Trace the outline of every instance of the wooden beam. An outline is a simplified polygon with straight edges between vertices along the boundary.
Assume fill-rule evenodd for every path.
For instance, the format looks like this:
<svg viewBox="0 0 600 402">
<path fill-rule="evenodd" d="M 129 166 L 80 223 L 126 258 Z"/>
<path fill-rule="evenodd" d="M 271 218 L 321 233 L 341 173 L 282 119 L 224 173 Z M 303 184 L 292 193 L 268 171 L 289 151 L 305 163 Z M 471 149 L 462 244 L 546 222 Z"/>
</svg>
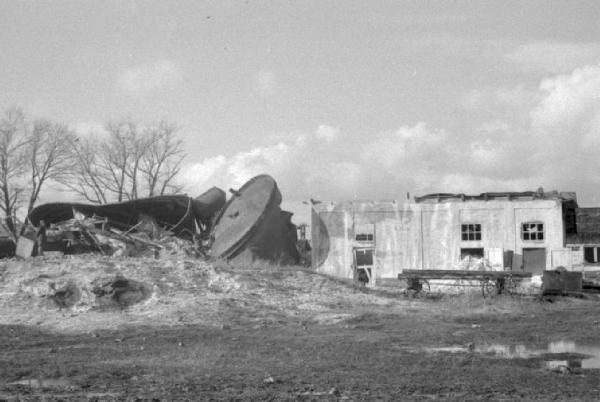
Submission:
<svg viewBox="0 0 600 402">
<path fill-rule="evenodd" d="M 423 279 L 450 279 L 454 280 L 463 279 L 467 280 L 470 279 L 502 279 L 507 277 L 520 278 L 530 278 L 533 274 L 530 272 L 516 271 L 481 271 L 459 270 L 412 270 L 405 269 L 402 273 L 398 274 L 398 279 L 406 279 L 410 278 Z"/>
</svg>

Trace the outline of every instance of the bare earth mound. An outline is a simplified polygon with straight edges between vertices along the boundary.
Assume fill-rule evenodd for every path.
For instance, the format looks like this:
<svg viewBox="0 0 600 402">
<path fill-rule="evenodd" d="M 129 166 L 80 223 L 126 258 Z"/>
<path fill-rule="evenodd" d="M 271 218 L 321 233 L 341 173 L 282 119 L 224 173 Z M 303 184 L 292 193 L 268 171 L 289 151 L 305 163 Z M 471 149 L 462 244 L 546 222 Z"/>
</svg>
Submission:
<svg viewBox="0 0 600 402">
<path fill-rule="evenodd" d="M 297 268 L 285 268 L 274 266 L 231 267 L 223 264 L 212 265 L 198 260 L 119 259 L 90 255 L 69 258 L 37 258 L 24 261 L 4 261 L 0 268 L 0 318 L 4 323 L 41 326 L 53 330 L 83 332 L 100 329 L 115 329 L 125 325 L 164 325 L 197 324 L 213 327 L 244 325 L 263 325 L 292 320 L 331 323 L 351 317 L 350 310 L 379 306 L 400 312 L 412 303 L 380 292 L 367 292 L 350 284 Z"/>
</svg>

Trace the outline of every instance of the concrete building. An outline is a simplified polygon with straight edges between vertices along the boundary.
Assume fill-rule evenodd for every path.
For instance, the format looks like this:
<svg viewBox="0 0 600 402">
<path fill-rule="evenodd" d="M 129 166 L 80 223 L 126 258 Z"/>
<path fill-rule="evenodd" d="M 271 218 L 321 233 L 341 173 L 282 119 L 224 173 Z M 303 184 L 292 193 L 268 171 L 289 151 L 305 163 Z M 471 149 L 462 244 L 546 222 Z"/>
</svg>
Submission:
<svg viewBox="0 0 600 402">
<path fill-rule="evenodd" d="M 539 275 L 543 270 L 561 266 L 571 269 L 577 264 L 577 251 L 567 247 L 567 238 L 576 234 L 576 218 L 577 202 L 575 193 L 554 192 L 544 193 L 541 189 L 536 192 L 512 193 L 485 193 L 478 195 L 450 194 L 433 194 L 415 198 L 413 202 L 389 201 L 371 201 L 315 204 L 312 209 L 312 266 L 316 271 L 339 277 L 351 278 L 364 277 L 374 284 L 379 279 L 395 279 L 403 269 L 453 269 L 466 256 L 485 257 L 495 269 L 508 269 L 529 271 Z M 600 254 L 600 237 L 597 247 Z"/>
<path fill-rule="evenodd" d="M 571 259 L 571 265 L 576 269 L 600 269 L 600 208 L 578 208 L 575 210 L 577 231 L 567 235 L 566 244 L 572 251 Z"/>
</svg>

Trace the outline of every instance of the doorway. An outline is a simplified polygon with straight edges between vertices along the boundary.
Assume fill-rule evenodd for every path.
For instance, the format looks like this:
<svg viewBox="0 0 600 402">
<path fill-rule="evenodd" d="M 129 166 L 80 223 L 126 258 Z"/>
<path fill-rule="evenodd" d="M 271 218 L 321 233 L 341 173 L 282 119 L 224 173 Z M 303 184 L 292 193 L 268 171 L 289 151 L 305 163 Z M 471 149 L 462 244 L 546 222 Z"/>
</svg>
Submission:
<svg viewBox="0 0 600 402">
<path fill-rule="evenodd" d="M 546 268 L 546 248 L 523 248 L 523 270 L 527 272 L 531 272 L 532 274 L 537 275 L 541 274 Z"/>
<path fill-rule="evenodd" d="M 364 285 L 374 282 L 373 274 L 374 258 L 374 248 L 354 248 L 354 279 Z"/>
</svg>

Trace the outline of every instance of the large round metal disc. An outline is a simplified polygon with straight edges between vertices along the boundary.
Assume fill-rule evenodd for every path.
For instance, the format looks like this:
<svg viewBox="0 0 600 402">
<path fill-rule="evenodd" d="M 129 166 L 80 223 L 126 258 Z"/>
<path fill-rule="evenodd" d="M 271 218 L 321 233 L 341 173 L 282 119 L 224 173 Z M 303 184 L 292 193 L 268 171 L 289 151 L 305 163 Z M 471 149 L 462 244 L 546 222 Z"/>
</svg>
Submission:
<svg viewBox="0 0 600 402">
<path fill-rule="evenodd" d="M 228 257 L 244 245 L 269 208 L 280 203 L 280 196 L 275 180 L 267 175 L 259 175 L 250 180 L 232 196 L 216 221 L 213 232 L 214 240 L 212 247 L 212 255 L 218 257 Z"/>
</svg>

